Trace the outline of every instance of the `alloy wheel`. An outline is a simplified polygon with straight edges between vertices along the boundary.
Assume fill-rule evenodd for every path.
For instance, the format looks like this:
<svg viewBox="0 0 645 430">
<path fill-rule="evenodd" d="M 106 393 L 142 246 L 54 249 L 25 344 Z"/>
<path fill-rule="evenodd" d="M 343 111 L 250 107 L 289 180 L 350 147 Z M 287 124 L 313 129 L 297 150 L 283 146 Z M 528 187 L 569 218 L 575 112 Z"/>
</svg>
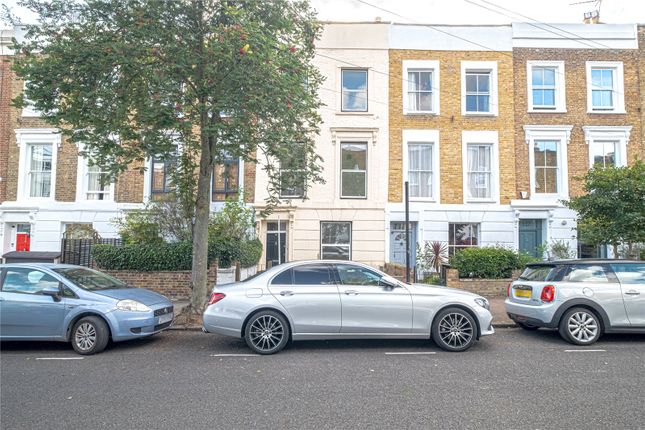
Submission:
<svg viewBox="0 0 645 430">
<path fill-rule="evenodd" d="M 439 323 L 439 334 L 441 338 L 448 346 L 456 348 L 461 348 L 468 344 L 472 339 L 474 330 L 471 321 L 463 315 L 459 313 L 448 313 L 443 317 Z"/>
<path fill-rule="evenodd" d="M 279 319 L 271 315 L 262 315 L 253 321 L 249 330 L 250 340 L 254 347 L 261 351 L 267 352 L 277 348 L 284 338 L 284 327 Z"/>
<path fill-rule="evenodd" d="M 95 327 L 91 323 L 85 322 L 78 326 L 75 333 L 75 340 L 76 344 L 80 350 L 85 351 L 89 350 L 95 345 L 97 336 Z"/>
<path fill-rule="evenodd" d="M 567 327 L 571 336 L 579 342 L 586 343 L 594 341 L 598 334 L 598 323 L 593 315 L 586 312 L 580 311 L 572 314 L 567 321 Z"/>
</svg>

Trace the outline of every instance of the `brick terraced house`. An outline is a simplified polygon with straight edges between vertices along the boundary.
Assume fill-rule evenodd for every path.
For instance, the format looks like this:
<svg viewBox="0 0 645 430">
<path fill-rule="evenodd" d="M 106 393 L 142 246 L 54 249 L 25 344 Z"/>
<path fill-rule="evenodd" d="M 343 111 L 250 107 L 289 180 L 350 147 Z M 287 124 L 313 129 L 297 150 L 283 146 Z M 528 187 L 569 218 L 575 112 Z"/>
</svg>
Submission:
<svg viewBox="0 0 645 430">
<path fill-rule="evenodd" d="M 297 187 L 281 191 L 284 202 L 266 219 L 257 218 L 257 232 L 265 247 L 259 268 L 292 260 L 311 258 L 346 258 L 378 266 L 386 262 L 404 263 L 404 181 L 410 182 L 410 218 L 413 244 L 436 240 L 448 244 L 450 254 L 464 247 L 502 245 L 536 254 L 540 244 L 564 239 L 583 256 L 598 255 L 603 251 L 577 245 L 575 213 L 565 208 L 560 201 L 582 193 L 581 183 L 575 179 L 594 164 L 625 165 L 645 156 L 643 121 L 645 117 L 645 27 L 632 25 L 584 24 L 481 26 L 433 26 L 374 23 L 326 23 L 314 61 L 326 78 L 320 93 L 322 123 L 316 149 L 323 159 L 325 184 L 312 186 L 303 202 L 304 190 Z M 10 102 L 24 87 L 10 69 L 13 53 L 8 49 L 15 30 L 3 30 L 0 39 L 0 253 L 16 250 L 57 251 L 68 227 L 77 224 L 89 224 L 103 237 L 118 236 L 112 220 L 169 191 L 167 178 L 171 163 L 154 158 L 130 168 L 111 184 L 101 185 L 102 171 L 79 156 L 79 148 L 66 142 L 31 110 L 10 108 Z M 254 165 L 233 159 L 213 171 L 211 210 L 244 190 L 245 200 L 260 213 L 265 207 L 267 177 Z"/>
</svg>

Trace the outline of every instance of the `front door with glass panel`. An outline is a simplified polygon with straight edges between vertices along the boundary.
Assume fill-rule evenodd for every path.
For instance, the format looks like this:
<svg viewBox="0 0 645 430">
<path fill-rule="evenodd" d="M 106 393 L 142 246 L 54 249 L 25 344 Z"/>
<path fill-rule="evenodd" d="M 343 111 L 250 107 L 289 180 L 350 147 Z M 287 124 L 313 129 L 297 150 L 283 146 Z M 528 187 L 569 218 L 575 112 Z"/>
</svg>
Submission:
<svg viewBox="0 0 645 430">
<path fill-rule="evenodd" d="M 542 226 L 543 224 L 541 219 L 521 219 L 519 222 L 519 250 L 523 252 L 538 258 L 542 257 L 538 249 L 538 248 L 542 243 Z"/>
<path fill-rule="evenodd" d="M 405 265 L 406 252 L 405 243 L 405 222 L 392 222 L 390 230 L 390 262 L 396 264 Z M 409 227 L 410 237 L 409 241 L 410 245 L 410 263 L 411 267 L 415 267 L 416 257 L 416 250 L 417 240 L 416 236 L 417 224 L 416 222 L 411 222 Z"/>
<path fill-rule="evenodd" d="M 271 266 L 275 266 L 286 262 L 287 252 L 287 221 L 267 221 L 266 246 L 266 263 L 267 267 Z"/>
<path fill-rule="evenodd" d="M 12 235 L 11 250 L 16 251 L 30 251 L 31 245 L 31 224 L 17 224 L 14 226 L 12 226 Z"/>
</svg>

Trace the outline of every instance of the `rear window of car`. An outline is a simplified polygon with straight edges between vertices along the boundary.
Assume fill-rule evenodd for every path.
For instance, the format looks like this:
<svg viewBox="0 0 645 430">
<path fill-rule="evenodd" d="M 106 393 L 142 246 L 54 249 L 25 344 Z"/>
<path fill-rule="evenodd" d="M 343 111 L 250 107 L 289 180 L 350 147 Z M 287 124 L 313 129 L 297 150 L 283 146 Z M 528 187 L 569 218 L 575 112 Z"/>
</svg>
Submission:
<svg viewBox="0 0 645 430">
<path fill-rule="evenodd" d="M 556 266 L 541 265 L 539 266 L 527 266 L 519 278 L 521 280 L 538 282 L 545 281 L 553 281 L 559 271 Z"/>
<path fill-rule="evenodd" d="M 605 283 L 610 281 L 607 271 L 602 265 L 587 264 L 583 265 L 572 265 L 569 272 L 563 281 L 570 282 L 584 282 Z"/>
</svg>

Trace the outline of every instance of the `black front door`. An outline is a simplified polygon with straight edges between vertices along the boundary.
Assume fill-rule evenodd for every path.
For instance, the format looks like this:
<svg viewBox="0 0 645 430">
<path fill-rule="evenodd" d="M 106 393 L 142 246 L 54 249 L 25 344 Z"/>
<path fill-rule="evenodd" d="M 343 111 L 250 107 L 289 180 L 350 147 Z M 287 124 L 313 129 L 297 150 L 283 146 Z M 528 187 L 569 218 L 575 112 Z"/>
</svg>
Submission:
<svg viewBox="0 0 645 430">
<path fill-rule="evenodd" d="M 281 264 L 286 262 L 287 242 L 287 234 L 286 229 L 287 225 L 287 221 L 269 221 L 267 224 L 266 247 L 266 264 L 267 268 Z"/>
</svg>

